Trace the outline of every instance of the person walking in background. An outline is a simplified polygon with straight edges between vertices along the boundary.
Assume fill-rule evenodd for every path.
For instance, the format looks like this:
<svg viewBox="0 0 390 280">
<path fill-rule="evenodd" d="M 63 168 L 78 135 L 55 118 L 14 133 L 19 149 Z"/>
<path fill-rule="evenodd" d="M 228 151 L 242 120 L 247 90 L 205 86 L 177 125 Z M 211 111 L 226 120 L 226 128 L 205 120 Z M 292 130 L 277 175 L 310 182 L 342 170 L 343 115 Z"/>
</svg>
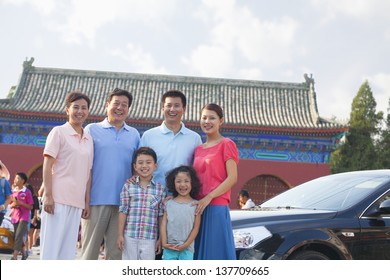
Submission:
<svg viewBox="0 0 390 280">
<path fill-rule="evenodd" d="M 125 90 L 116 88 L 108 94 L 106 105 L 107 117 L 102 122 L 87 125 L 86 129 L 92 136 L 94 143 L 94 159 L 92 173 L 92 180 L 90 206 L 90 215 L 88 219 L 82 220 L 82 227 L 81 242 L 82 248 L 81 259 L 96 260 L 99 258 L 101 244 L 104 239 L 105 257 L 106 260 L 120 260 L 122 256 L 122 252 L 117 247 L 116 242 L 118 231 L 118 212 L 120 201 L 120 195 L 124 182 L 132 176 L 132 160 L 135 150 L 139 147 L 140 135 L 138 131 L 125 123 L 131 105 L 133 100 L 131 93 Z"/>
<path fill-rule="evenodd" d="M 40 208 L 40 203 L 37 195 L 37 188 L 29 184 L 26 184 L 26 186 L 30 191 L 32 193 L 33 201 L 33 207 L 31 210 L 29 227 L 28 234 L 28 243 L 27 241 L 28 254 L 32 254 L 32 247 L 36 244 L 36 240 L 39 234 L 40 228 L 40 218 L 38 214 L 39 214 Z"/>
<path fill-rule="evenodd" d="M 119 250 L 123 251 L 122 258 L 128 260 L 155 260 L 155 255 L 161 253 L 161 240 L 158 236 L 159 226 L 163 213 L 163 202 L 166 196 L 165 186 L 155 183 L 152 179 L 152 175 L 157 167 L 157 156 L 153 149 L 146 147 L 141 147 L 135 152 L 133 164 L 134 169 L 138 175 L 135 184 L 131 184 L 125 183 L 120 196 L 119 219 L 118 228 L 117 245 Z"/>
<path fill-rule="evenodd" d="M 5 215 L 7 211 L 7 208 L 11 201 L 11 196 L 12 192 L 9 181 L 10 175 L 9 171 L 5 165 L 1 160 L 0 163 L 0 186 L 1 190 L 0 199 L 0 227 L 2 223 Z"/>
<path fill-rule="evenodd" d="M 222 108 L 218 105 L 212 103 L 202 107 L 200 125 L 207 138 L 206 142 L 196 148 L 194 158 L 194 167 L 200 179 L 202 185 L 197 206 L 196 215 L 202 214 L 201 226 L 195 244 L 195 259 L 204 260 L 213 260 L 236 259 L 233 235 L 229 210 L 229 205 L 231 197 L 231 189 L 237 181 L 237 166 L 239 159 L 237 146 L 231 139 L 223 137 L 220 132 L 220 128 L 223 123 L 224 118 Z"/>
<path fill-rule="evenodd" d="M 173 195 L 174 198 L 167 201 L 160 229 L 163 250 L 163 260 L 193 260 L 194 250 L 194 241 L 198 233 L 201 219 L 201 215 L 195 215 L 196 206 L 194 197 L 198 195 L 200 188 L 200 182 L 195 170 L 189 166 L 179 166 L 168 173 L 166 180 L 166 185 L 168 189 Z"/>
<path fill-rule="evenodd" d="M 66 96 L 65 103 L 65 109 L 68 116 L 68 121 L 63 125 L 54 127 L 49 133 L 44 150 L 43 177 L 43 210 L 41 216 L 41 253 L 40 258 L 43 260 L 59 260 L 74 259 L 76 255 L 76 248 L 79 226 L 81 218 L 88 218 L 89 214 L 89 203 L 91 176 L 91 171 L 93 159 L 93 142 L 91 137 L 83 128 L 83 124 L 89 114 L 90 100 L 88 96 L 80 92 L 72 91 Z"/>
<path fill-rule="evenodd" d="M 28 230 L 28 224 L 30 221 L 30 213 L 33 206 L 33 199 L 32 194 L 29 189 L 27 189 L 25 185 L 27 182 L 28 178 L 26 174 L 22 172 L 17 172 L 14 181 L 14 190 L 11 196 L 11 222 L 14 227 L 14 251 L 11 260 L 17 260 L 18 255 L 21 251 L 22 255 L 22 260 L 26 260 L 28 257 L 28 253 L 26 248 L 24 239 L 27 234 Z"/>
<path fill-rule="evenodd" d="M 248 191 L 244 189 L 242 189 L 239 193 L 239 198 L 238 196 L 239 204 L 241 209 L 249 209 L 255 207 L 255 204 L 250 197 Z"/>
</svg>

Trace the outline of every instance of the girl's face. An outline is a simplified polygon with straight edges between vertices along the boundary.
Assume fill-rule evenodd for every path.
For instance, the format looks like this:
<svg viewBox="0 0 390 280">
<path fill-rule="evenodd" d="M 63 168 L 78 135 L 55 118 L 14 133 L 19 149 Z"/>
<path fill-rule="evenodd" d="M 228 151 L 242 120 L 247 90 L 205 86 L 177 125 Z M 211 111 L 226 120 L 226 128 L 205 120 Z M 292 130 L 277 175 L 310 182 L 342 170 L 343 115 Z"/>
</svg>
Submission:
<svg viewBox="0 0 390 280">
<path fill-rule="evenodd" d="M 191 188 L 192 190 L 191 178 L 188 172 L 180 172 L 176 175 L 175 179 L 174 184 L 175 182 L 175 188 L 179 195 L 180 196 L 190 196 Z"/>
<path fill-rule="evenodd" d="M 200 123 L 202 131 L 206 134 L 211 134 L 218 133 L 220 127 L 223 122 L 223 118 L 222 120 L 215 111 L 205 109 L 202 111 Z"/>
<path fill-rule="evenodd" d="M 81 126 L 89 115 L 88 102 L 84 99 L 79 99 L 71 103 L 69 108 L 66 108 L 66 112 L 69 118 L 69 123 L 70 123 L 77 126 Z"/>
</svg>

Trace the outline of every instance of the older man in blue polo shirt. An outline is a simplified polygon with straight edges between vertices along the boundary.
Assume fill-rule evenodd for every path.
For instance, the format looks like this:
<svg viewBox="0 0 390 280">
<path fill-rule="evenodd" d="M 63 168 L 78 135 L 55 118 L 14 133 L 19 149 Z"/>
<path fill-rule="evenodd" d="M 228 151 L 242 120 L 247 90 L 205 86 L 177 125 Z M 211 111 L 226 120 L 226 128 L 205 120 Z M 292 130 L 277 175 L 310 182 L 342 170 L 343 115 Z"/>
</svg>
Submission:
<svg viewBox="0 0 390 280">
<path fill-rule="evenodd" d="M 110 260 L 120 260 L 122 257 L 122 253 L 116 245 L 118 230 L 118 215 L 120 200 L 120 193 L 126 180 L 132 176 L 131 169 L 132 159 L 134 151 L 139 147 L 140 135 L 136 129 L 127 125 L 125 121 L 128 115 L 133 98 L 128 91 L 120 89 L 116 89 L 109 93 L 106 104 L 107 118 L 101 122 L 87 125 L 86 129 L 92 136 L 94 143 L 94 159 L 92 173 L 92 181 L 90 199 L 90 218 L 82 221 L 82 250 L 81 259 L 97 260 L 99 256 L 101 243 L 105 240 L 105 259 Z"/>
</svg>

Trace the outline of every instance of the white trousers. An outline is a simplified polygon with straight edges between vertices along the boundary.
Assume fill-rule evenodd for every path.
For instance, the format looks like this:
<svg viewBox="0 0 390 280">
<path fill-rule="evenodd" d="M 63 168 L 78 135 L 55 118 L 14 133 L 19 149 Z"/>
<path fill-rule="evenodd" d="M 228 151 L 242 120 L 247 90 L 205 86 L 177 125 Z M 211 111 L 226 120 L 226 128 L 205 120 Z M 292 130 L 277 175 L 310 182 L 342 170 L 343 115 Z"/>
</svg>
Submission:
<svg viewBox="0 0 390 280">
<path fill-rule="evenodd" d="M 124 234 L 124 249 L 122 253 L 122 259 L 125 260 L 155 260 L 155 252 L 156 240 L 147 240 L 137 239 L 131 238 L 127 236 L 126 231 Z"/>
<path fill-rule="evenodd" d="M 80 223 L 82 213 L 82 209 L 71 206 L 56 203 L 55 206 L 54 214 L 49 214 L 43 210 L 41 215 L 40 248 L 41 246 L 40 255 L 40 260 L 74 260 L 76 256 L 77 242 Z"/>
</svg>

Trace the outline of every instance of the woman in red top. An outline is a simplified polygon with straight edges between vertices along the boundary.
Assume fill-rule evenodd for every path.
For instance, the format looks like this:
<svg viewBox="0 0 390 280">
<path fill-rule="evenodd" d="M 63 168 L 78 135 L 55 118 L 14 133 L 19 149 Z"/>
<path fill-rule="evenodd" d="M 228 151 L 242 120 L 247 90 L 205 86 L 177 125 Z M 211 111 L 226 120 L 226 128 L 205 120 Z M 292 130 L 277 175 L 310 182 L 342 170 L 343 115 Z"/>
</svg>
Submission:
<svg viewBox="0 0 390 280">
<path fill-rule="evenodd" d="M 229 208 L 229 204 L 231 197 L 231 189 L 237 181 L 238 150 L 236 145 L 231 139 L 223 137 L 220 132 L 220 127 L 223 122 L 223 113 L 222 109 L 219 105 L 211 103 L 205 106 L 202 110 L 200 123 L 202 131 L 205 133 L 207 138 L 205 143 L 197 147 L 194 154 L 194 167 L 201 182 L 202 186 L 196 212 L 198 214 L 202 214 L 202 219 L 200 229 L 195 244 L 195 259 L 208 260 L 236 259 L 233 235 L 231 224 Z"/>
</svg>

